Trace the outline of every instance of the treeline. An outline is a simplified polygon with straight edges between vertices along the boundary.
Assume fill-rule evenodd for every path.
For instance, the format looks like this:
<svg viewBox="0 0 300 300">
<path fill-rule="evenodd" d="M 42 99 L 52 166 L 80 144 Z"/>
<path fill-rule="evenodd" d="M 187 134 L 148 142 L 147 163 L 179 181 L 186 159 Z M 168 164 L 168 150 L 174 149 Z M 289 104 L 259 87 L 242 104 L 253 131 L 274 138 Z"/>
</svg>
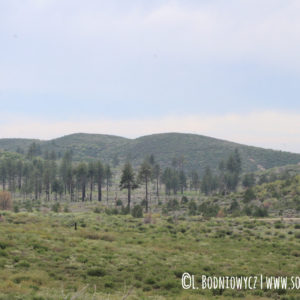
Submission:
<svg viewBox="0 0 300 300">
<path fill-rule="evenodd" d="M 220 161 L 219 170 L 215 175 L 208 167 L 202 179 L 196 170 L 187 174 L 184 169 L 184 156 L 173 158 L 171 165 L 163 170 L 153 155 L 146 157 L 135 172 L 129 161 L 123 166 L 120 182 L 116 182 L 116 174 L 113 174 L 111 166 L 100 161 L 95 161 L 75 163 L 72 160 L 72 152 L 67 151 L 58 162 L 55 152 L 47 153 L 44 159 L 37 155 L 41 153 L 36 144 L 32 144 L 26 156 L 18 155 L 1 155 L 0 160 L 0 184 L 3 190 L 9 191 L 13 194 L 17 192 L 25 199 L 31 197 L 36 200 L 42 198 L 48 201 L 68 198 L 72 201 L 91 201 L 96 197 L 97 201 L 102 201 L 103 195 L 103 189 L 106 193 L 106 200 L 108 201 L 109 189 L 113 182 L 121 189 L 127 189 L 128 199 L 127 206 L 130 210 L 132 191 L 140 187 L 145 189 L 144 205 L 147 212 L 149 205 L 148 200 L 150 191 L 155 190 L 155 195 L 159 200 L 162 184 L 166 195 L 181 193 L 188 189 L 208 194 L 219 193 L 225 194 L 235 190 L 240 180 L 242 162 L 238 150 L 233 152 L 226 161 Z M 252 178 L 246 178 L 249 184 L 250 185 Z"/>
<path fill-rule="evenodd" d="M 25 198 L 31 196 L 36 200 L 45 195 L 45 199 L 49 201 L 53 194 L 56 201 L 64 195 L 70 197 L 70 201 L 75 201 L 80 198 L 82 201 L 93 200 L 93 193 L 96 187 L 98 194 L 98 200 L 102 201 L 102 189 L 105 185 L 107 193 L 111 182 L 112 176 L 111 167 L 107 164 L 102 164 L 100 160 L 87 163 L 84 162 L 76 164 L 72 162 L 72 152 L 66 152 L 63 157 L 60 163 L 58 164 L 55 157 L 50 155 L 48 159 L 44 159 L 33 157 L 26 159 L 18 158 L 12 155 L 6 155 L 0 159 L 0 183 L 3 190 L 7 190 L 13 193 L 19 192 Z M 89 190 L 89 198 L 86 198 Z"/>
</svg>

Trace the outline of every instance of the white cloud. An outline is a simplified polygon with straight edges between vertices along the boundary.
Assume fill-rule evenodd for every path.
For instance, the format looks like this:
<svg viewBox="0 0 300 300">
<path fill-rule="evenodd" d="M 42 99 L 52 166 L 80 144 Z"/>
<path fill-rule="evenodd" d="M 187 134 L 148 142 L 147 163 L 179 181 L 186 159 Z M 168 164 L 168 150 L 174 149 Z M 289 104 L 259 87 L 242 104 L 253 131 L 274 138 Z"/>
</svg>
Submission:
<svg viewBox="0 0 300 300">
<path fill-rule="evenodd" d="M 37 120 L 32 120 L 24 118 L 10 118 L 0 123 L 0 138 L 8 137 L 19 137 L 49 139 L 72 133 L 80 132 L 108 134 L 118 135 L 132 138 L 153 133 L 170 132 L 179 132 L 200 134 L 214 137 L 245 144 L 300 153 L 300 114 L 287 112 L 274 112 L 270 111 L 245 114 L 240 115 L 236 114 L 220 115 L 222 116 L 212 115 L 172 116 L 155 119 L 143 119 L 115 120 L 109 119 L 60 122 Z"/>
<path fill-rule="evenodd" d="M 76 47 L 82 48 L 88 48 L 92 47 L 102 51 L 106 49 L 110 52 L 113 47 L 126 52 L 126 55 L 134 57 L 137 53 L 149 49 L 160 49 L 167 55 L 185 57 L 189 54 L 190 59 L 228 61 L 244 59 L 251 60 L 257 60 L 263 64 L 271 64 L 299 68 L 300 32 L 300 2 L 296 0 L 201 1 L 193 5 L 188 5 L 183 1 L 162 1 L 146 9 L 135 1 L 129 1 L 126 9 L 118 9 L 123 6 L 120 1 L 114 1 L 110 3 L 105 1 L 35 1 L 31 0 L 23 3 L 12 1 L 11 10 L 3 16 L 2 29 L 3 34 L 10 31 L 38 41 L 49 40 L 60 42 L 63 47 L 73 47 L 76 55 Z M 48 46 L 46 42 L 45 51 Z"/>
</svg>

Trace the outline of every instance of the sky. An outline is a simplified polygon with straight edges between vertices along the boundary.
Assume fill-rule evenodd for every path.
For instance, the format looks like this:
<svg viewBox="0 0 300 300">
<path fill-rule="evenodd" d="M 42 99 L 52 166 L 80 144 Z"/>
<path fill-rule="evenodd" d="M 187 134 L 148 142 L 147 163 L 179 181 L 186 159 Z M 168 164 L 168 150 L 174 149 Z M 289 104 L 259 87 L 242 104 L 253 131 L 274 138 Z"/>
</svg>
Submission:
<svg viewBox="0 0 300 300">
<path fill-rule="evenodd" d="M 133 138 L 147 134 L 165 132 L 185 132 L 205 135 L 251 145 L 300 153 L 300 1 L 296 0 L 135 0 L 124 1 L 120 0 L 0 0 L 0 138 L 19 137 L 49 139 L 76 132 L 111 134 Z"/>
</svg>

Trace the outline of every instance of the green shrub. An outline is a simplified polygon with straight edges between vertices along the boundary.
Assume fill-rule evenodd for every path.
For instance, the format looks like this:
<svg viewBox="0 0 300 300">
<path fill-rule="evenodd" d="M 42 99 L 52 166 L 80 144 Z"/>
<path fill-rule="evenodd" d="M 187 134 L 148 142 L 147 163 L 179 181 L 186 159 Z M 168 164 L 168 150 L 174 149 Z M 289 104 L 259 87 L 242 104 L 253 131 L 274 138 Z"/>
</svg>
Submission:
<svg viewBox="0 0 300 300">
<path fill-rule="evenodd" d="M 167 281 L 162 282 L 162 286 L 167 290 L 170 290 L 175 288 L 178 287 L 178 283 L 174 281 L 170 280 L 165 280 Z"/>
<path fill-rule="evenodd" d="M 251 216 L 252 214 L 252 208 L 250 206 L 246 205 L 243 210 L 243 213 L 248 216 Z"/>
<path fill-rule="evenodd" d="M 90 276 L 98 277 L 102 277 L 106 275 L 106 273 L 104 269 L 98 268 L 95 268 L 88 270 L 87 274 Z"/>
<path fill-rule="evenodd" d="M 100 236 L 100 239 L 106 241 L 111 242 L 115 241 L 115 237 L 109 234 L 104 234 Z"/>
<path fill-rule="evenodd" d="M 254 213 L 252 214 L 256 217 L 264 217 L 268 216 L 268 212 L 266 208 L 262 207 L 256 207 Z"/>
<path fill-rule="evenodd" d="M 131 212 L 132 216 L 135 218 L 142 218 L 143 216 L 143 211 L 142 206 L 139 205 L 135 205 Z"/>
<path fill-rule="evenodd" d="M 294 250 L 291 252 L 291 256 L 292 255 L 296 257 L 300 257 L 300 251 Z"/>
<path fill-rule="evenodd" d="M 276 229 L 285 228 L 284 224 L 282 222 L 278 221 L 277 220 L 274 224 L 274 226 Z"/>
<path fill-rule="evenodd" d="M 189 211 L 189 215 L 197 215 L 197 205 L 193 199 L 192 202 L 191 200 L 188 206 Z"/>
<path fill-rule="evenodd" d="M 99 207 L 95 207 L 94 209 L 94 213 L 101 213 L 101 208 Z"/>
<path fill-rule="evenodd" d="M 181 203 L 184 204 L 188 203 L 189 200 L 188 199 L 186 196 L 182 196 Z"/>
<path fill-rule="evenodd" d="M 172 199 L 168 201 L 167 204 L 167 209 L 170 210 L 175 210 L 179 209 L 179 203 L 177 199 Z"/>
<path fill-rule="evenodd" d="M 218 213 L 220 209 L 219 205 L 215 204 L 212 204 L 208 202 L 205 202 L 198 206 L 198 211 L 204 215 L 202 216 L 209 217 L 215 217 Z"/>
<path fill-rule="evenodd" d="M 300 239 L 300 232 L 296 232 L 298 233 L 295 233 L 295 238 Z"/>
<path fill-rule="evenodd" d="M 5 249 L 9 246 L 8 243 L 4 242 L 5 241 L 0 241 L 0 249 Z"/>
<path fill-rule="evenodd" d="M 116 206 L 122 206 L 123 204 L 122 200 L 118 199 L 116 202 Z"/>
<path fill-rule="evenodd" d="M 156 280 L 152 277 L 148 277 L 147 279 L 146 277 L 145 283 L 151 285 L 155 284 Z"/>
<path fill-rule="evenodd" d="M 19 206 L 16 204 L 15 203 L 13 209 L 15 213 L 18 213 L 19 211 Z"/>
<path fill-rule="evenodd" d="M 52 205 L 51 209 L 52 211 L 57 213 L 58 212 L 60 211 L 60 204 L 61 203 L 57 202 L 56 203 Z"/>
<path fill-rule="evenodd" d="M 129 207 L 128 206 L 124 207 L 126 206 L 122 206 L 121 209 L 121 214 L 125 215 L 129 213 Z"/>
<path fill-rule="evenodd" d="M 107 208 L 106 207 L 105 212 L 107 215 L 118 215 L 119 214 L 119 210 L 116 208 L 111 209 Z"/>
<path fill-rule="evenodd" d="M 29 268 L 30 266 L 30 264 L 28 262 L 24 261 L 20 261 L 17 265 L 17 267 L 24 268 Z"/>
<path fill-rule="evenodd" d="M 256 196 L 252 188 L 250 188 L 245 191 L 243 199 L 244 203 L 248 203 L 256 198 Z"/>
<path fill-rule="evenodd" d="M 32 206 L 31 201 L 27 200 L 29 201 L 26 201 L 25 205 L 25 209 L 29 212 L 32 212 Z"/>
</svg>

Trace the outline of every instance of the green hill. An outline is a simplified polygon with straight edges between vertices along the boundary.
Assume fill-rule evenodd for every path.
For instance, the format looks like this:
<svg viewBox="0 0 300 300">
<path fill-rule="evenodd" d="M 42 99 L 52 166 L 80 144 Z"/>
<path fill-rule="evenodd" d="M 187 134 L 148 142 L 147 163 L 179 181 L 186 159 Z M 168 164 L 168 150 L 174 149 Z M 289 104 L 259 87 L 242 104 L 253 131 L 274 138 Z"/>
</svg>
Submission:
<svg viewBox="0 0 300 300">
<path fill-rule="evenodd" d="M 66 150 L 72 150 L 74 159 L 78 161 L 80 160 L 101 159 L 106 162 L 112 162 L 116 156 L 122 164 L 126 160 L 131 160 L 134 165 L 138 164 L 148 155 L 154 154 L 156 160 L 164 167 L 171 165 L 172 158 L 184 156 L 184 165 L 187 170 L 195 169 L 202 173 L 206 166 L 216 169 L 220 160 L 226 158 L 237 147 L 243 160 L 243 170 L 246 172 L 266 169 L 291 164 L 296 164 L 300 162 L 300 154 L 278 151 L 243 145 L 200 135 L 190 134 L 172 133 L 156 134 L 145 136 L 135 139 L 129 139 L 117 136 L 79 133 L 66 136 L 48 141 L 44 141 L 27 139 L 0 139 L 0 149 L 8 151 L 15 151 L 22 149 L 25 153 L 33 141 L 39 144 L 43 154 L 44 152 L 53 150 L 61 156 Z"/>
<path fill-rule="evenodd" d="M 40 143 L 40 141 L 36 139 L 32 139 L 14 138 L 3 138 L 5 139 L 0 139 L 0 149 L 5 151 L 12 152 L 16 152 L 21 149 L 26 151 L 33 142 Z"/>
</svg>

